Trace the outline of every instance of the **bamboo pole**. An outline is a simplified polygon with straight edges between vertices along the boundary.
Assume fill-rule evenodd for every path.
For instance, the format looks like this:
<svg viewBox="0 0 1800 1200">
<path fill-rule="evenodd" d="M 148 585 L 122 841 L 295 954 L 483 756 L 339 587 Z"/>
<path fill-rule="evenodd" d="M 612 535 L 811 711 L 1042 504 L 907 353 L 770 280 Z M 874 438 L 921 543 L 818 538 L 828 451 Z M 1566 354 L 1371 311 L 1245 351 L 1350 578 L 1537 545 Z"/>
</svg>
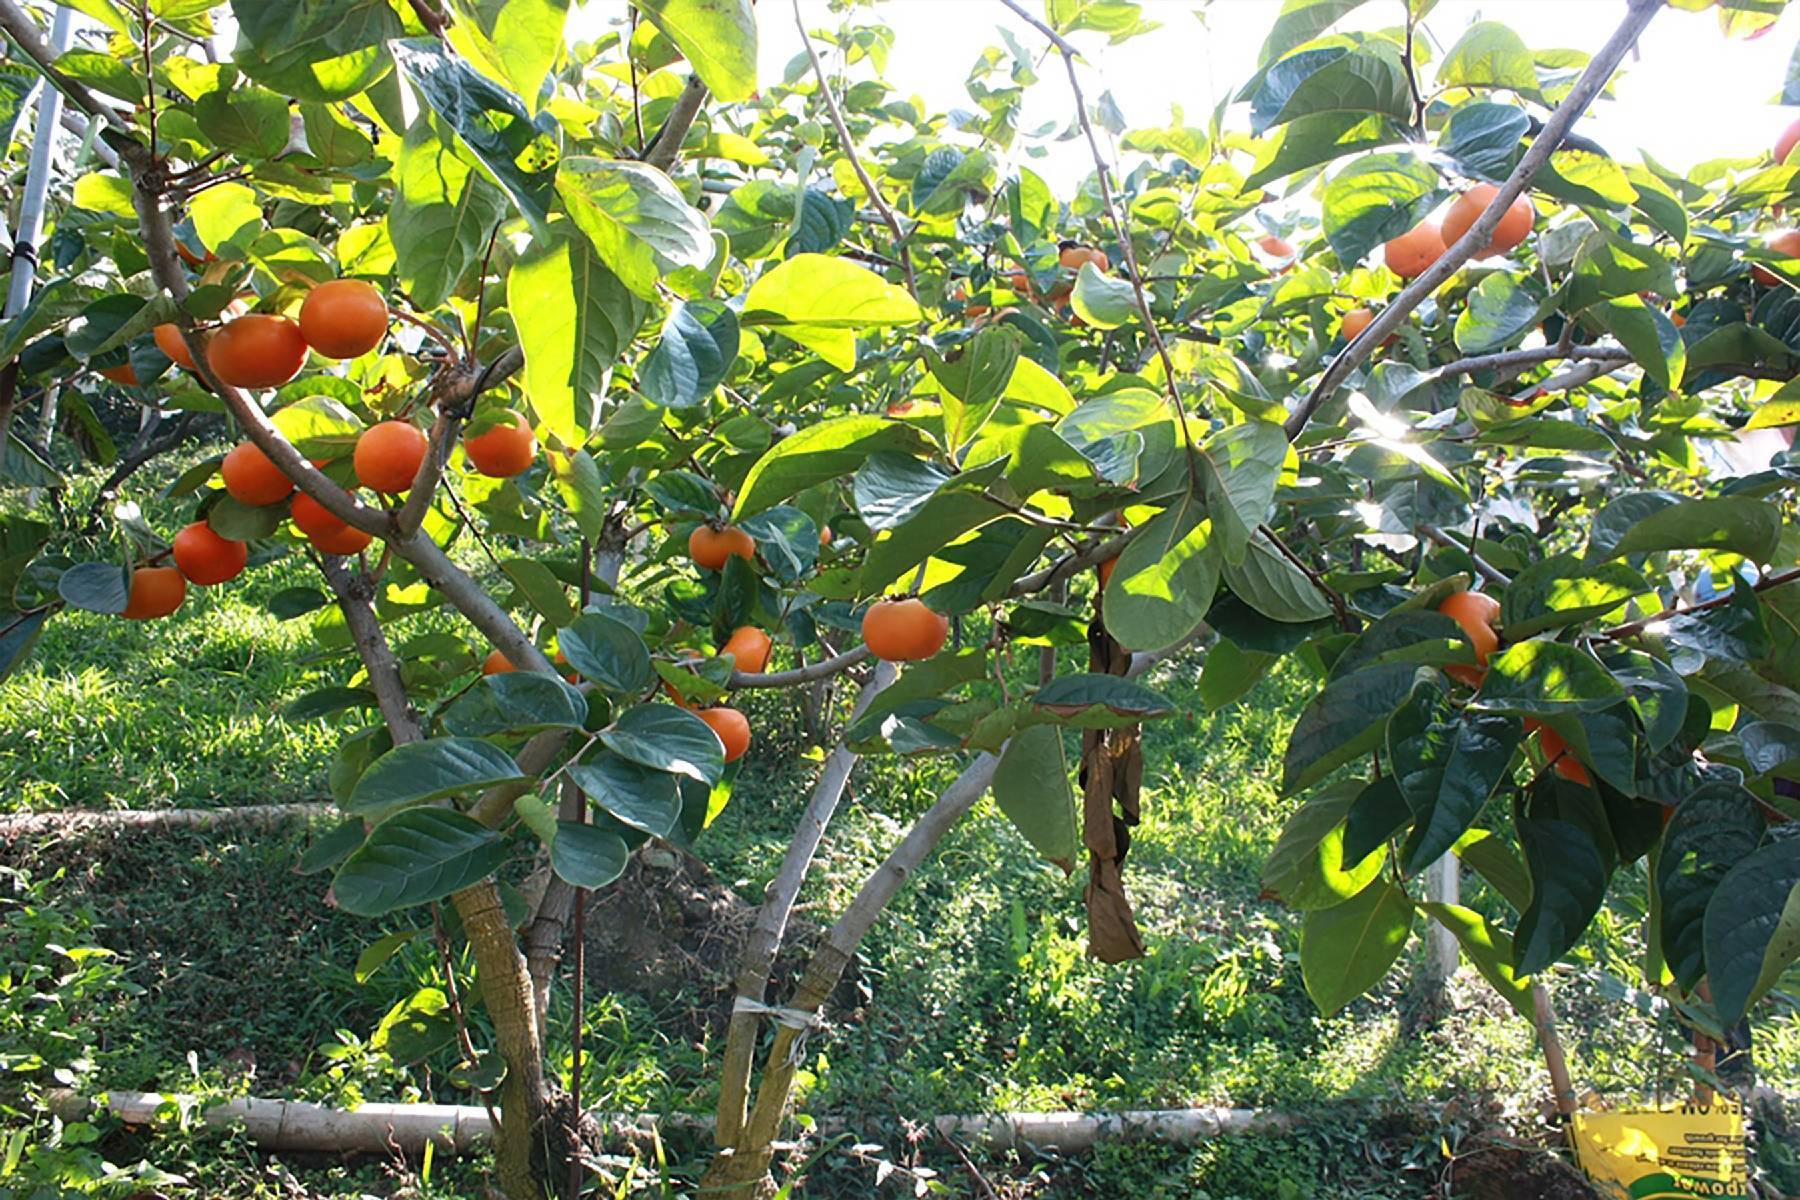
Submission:
<svg viewBox="0 0 1800 1200">
<path fill-rule="evenodd" d="M 99 830 L 183 828 L 203 829 L 234 823 L 271 824 L 293 820 L 305 821 L 342 816 L 341 812 L 328 800 L 228 807 L 155 810 L 65 811 L 29 813 L 0 816 L 0 839 L 42 833 Z"/>
<path fill-rule="evenodd" d="M 5 311 L 7 316 L 16 316 L 30 301 L 34 291 L 56 133 L 60 125 L 63 96 L 56 88 L 40 84 L 33 143 L 11 256 L 11 272 Z M 55 56 L 68 49 L 73 33 L 73 13 L 67 6 L 57 5 L 49 39 Z"/>
</svg>

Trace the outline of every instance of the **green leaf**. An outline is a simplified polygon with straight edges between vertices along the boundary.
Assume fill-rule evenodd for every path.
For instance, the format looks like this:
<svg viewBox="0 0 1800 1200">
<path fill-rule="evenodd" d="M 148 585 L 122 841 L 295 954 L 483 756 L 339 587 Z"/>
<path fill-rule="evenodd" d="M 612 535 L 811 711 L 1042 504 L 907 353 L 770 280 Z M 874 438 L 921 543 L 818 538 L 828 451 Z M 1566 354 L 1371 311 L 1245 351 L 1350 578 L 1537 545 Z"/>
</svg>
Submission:
<svg viewBox="0 0 1800 1200">
<path fill-rule="evenodd" d="M 1522 914 L 1515 938 L 1514 968 L 1520 975 L 1536 975 L 1547 969 L 1575 945 L 1603 902 L 1609 871 L 1590 833 L 1578 825 L 1562 820 L 1525 820 L 1519 829 L 1533 885 L 1532 900 Z"/>
<path fill-rule="evenodd" d="M 1251 131 L 1258 135 L 1287 122 L 1323 113 L 1376 113 L 1406 123 L 1412 116 L 1412 103 L 1407 75 L 1396 44 L 1372 40 L 1353 51 L 1340 47 L 1300 51 L 1270 66 L 1251 100 Z"/>
<path fill-rule="evenodd" d="M 568 775 L 593 803 L 625 824 L 658 837 L 667 837 L 680 818 L 681 804 L 678 776 L 603 752 L 568 768 Z"/>
<path fill-rule="evenodd" d="M 1216 712 L 1241 699 L 1266 674 L 1280 656 L 1261 652 L 1241 649 L 1233 642 L 1222 638 L 1210 648 L 1205 656 L 1199 688 L 1201 701 L 1207 712 Z"/>
<path fill-rule="evenodd" d="M 668 408 L 689 408 L 711 397 L 726 376 L 738 354 L 740 335 L 736 314 L 724 304 L 702 301 L 672 305 L 658 342 L 641 364 L 637 380 L 639 389 L 649 400 Z"/>
<path fill-rule="evenodd" d="M 374 761 L 362 775 L 344 807 L 347 812 L 367 815 L 401 806 L 416 805 L 505 783 L 529 780 L 509 755 L 488 741 L 463 737 L 442 737 L 395 747 Z"/>
<path fill-rule="evenodd" d="M 1521 339 L 1537 325 L 1543 300 L 1528 283 L 1502 272 L 1495 272 L 1485 276 L 1469 295 L 1467 305 L 1456 319 L 1454 338 L 1457 348 L 1466 354 L 1482 354 L 1501 348 Z"/>
<path fill-rule="evenodd" d="M 819 421 L 776 443 L 752 466 L 741 487 L 733 515 L 738 520 L 785 501 L 801 491 L 854 470 L 875 452 L 883 450 L 908 451 L 924 446 L 921 434 L 900 422 L 865 414 L 856 414 Z"/>
<path fill-rule="evenodd" d="M 1532 882 L 1526 867 L 1504 839 L 1487 830 L 1478 828 L 1467 831 L 1453 849 L 1460 860 L 1472 869 L 1517 911 L 1522 912 L 1531 904 Z"/>
<path fill-rule="evenodd" d="M 1623 688 L 1604 667 L 1577 647 L 1541 639 L 1519 641 L 1492 658 L 1482 689 L 1473 704 L 1484 709 L 1546 715 L 1604 710 L 1625 697 Z"/>
<path fill-rule="evenodd" d="M 1331 681 L 1303 708 L 1292 729 L 1284 758 L 1282 792 L 1289 795 L 1314 783 L 1342 765 L 1362 756 L 1381 743 L 1387 720 L 1410 695 L 1418 668 L 1415 664 L 1400 662 L 1371 666 Z"/>
<path fill-rule="evenodd" d="M 1405 892 L 1378 878 L 1351 899 L 1336 906 L 1309 912 L 1303 925 L 1301 943 L 1302 977 L 1308 993 L 1323 1015 L 1331 1016 L 1384 979 L 1411 935 L 1414 907 Z"/>
<path fill-rule="evenodd" d="M 525 358 L 524 387 L 538 423 L 569 447 L 583 445 L 594 420 L 593 400 L 603 392 L 606 372 L 630 343 L 647 314 L 649 305 L 630 291 L 599 261 L 590 244 L 565 223 L 556 221 L 546 239 L 536 240 L 512 268 L 507 279 L 508 304 Z"/>
<path fill-rule="evenodd" d="M 1481 21 L 1472 23 L 1435 69 L 1438 86 L 1485 87 L 1501 88 L 1529 94 L 1538 92 L 1539 82 L 1530 51 L 1512 29 L 1498 21 Z"/>
<path fill-rule="evenodd" d="M 705 216 L 691 206 L 664 172 L 640 163 L 575 156 L 563 161 L 557 171 L 556 190 L 573 222 L 588 238 L 609 269 L 634 292 L 647 300 L 655 298 L 657 282 L 664 276 L 683 268 L 705 268 L 714 256 L 711 235 Z"/>
<path fill-rule="evenodd" d="M 1402 850 L 1402 869 L 1410 874 L 1429 866 L 1451 850 L 1471 826 L 1493 794 L 1509 776 L 1511 763 L 1524 733 L 1519 722 L 1511 718 L 1465 711 L 1453 724 L 1448 741 L 1448 752 L 1434 793 L 1413 805 L 1416 815 L 1413 832 Z"/>
<path fill-rule="evenodd" d="M 72 607 L 105 614 L 118 614 L 125 610 L 129 597 L 129 575 L 116 563 L 86 562 L 77 564 L 63 571 L 57 580 L 57 595 Z"/>
<path fill-rule="evenodd" d="M 916 301 L 903 289 L 889 283 L 876 274 L 845 259 L 816 254 L 801 254 L 789 259 L 758 278 L 745 295 L 741 319 L 745 325 L 769 327 L 814 351 L 837 368 L 848 371 L 856 365 L 855 330 L 914 324 L 923 316 Z"/>
<path fill-rule="evenodd" d="M 564 585 L 548 567 L 536 560 L 523 558 L 511 558 L 502 561 L 501 568 L 520 596 L 553 627 L 564 627 L 574 619 L 574 609 L 564 589 Z"/>
<path fill-rule="evenodd" d="M 1469 175 L 1498 181 L 1506 176 L 1529 130 L 1530 118 L 1526 112 L 1516 106 L 1486 101 L 1473 101 L 1458 106 L 1451 114 L 1441 142 L 1441 149 L 1453 158 Z"/>
<path fill-rule="evenodd" d="M 1362 862 L 1385 848 L 1390 840 L 1414 822 L 1414 812 L 1393 774 L 1388 774 L 1369 782 L 1356 793 L 1344 822 L 1342 855 L 1346 861 Z"/>
<path fill-rule="evenodd" d="M 1280 426 L 1258 420 L 1221 428 L 1200 446 L 1198 460 L 1209 512 L 1221 538 L 1226 562 L 1241 565 L 1256 527 L 1269 519 L 1276 489 L 1289 452 L 1289 443 Z"/>
<path fill-rule="evenodd" d="M 339 868 L 331 891 L 340 908 L 360 916 L 379 916 L 400 908 L 441 899 L 492 874 L 505 858 L 501 834 L 452 809 L 422 806 L 397 813 L 376 825 L 360 848 Z"/>
<path fill-rule="evenodd" d="M 363 422 L 334 398 L 315 394 L 285 406 L 272 415 L 271 422 L 305 456 L 315 462 L 350 457 L 365 427 Z"/>
<path fill-rule="evenodd" d="M 1028 726 L 1010 739 L 993 774 L 992 791 L 998 806 L 1024 838 L 1047 861 L 1061 868 L 1066 876 L 1074 871 L 1080 847 L 1075 806 L 1060 731 L 1053 725 Z"/>
<path fill-rule="evenodd" d="M 1103 330 L 1117 329 L 1130 320 L 1135 309 L 1135 291 L 1128 280 L 1105 276 L 1090 262 L 1084 262 L 1078 273 L 1074 287 L 1069 299 L 1074 312 L 1088 325 Z"/>
<path fill-rule="evenodd" d="M 750 0 L 643 0 L 638 10 L 675 43 L 700 78 L 719 100 L 729 102 L 748 100 L 756 90 L 757 28 Z"/>
<path fill-rule="evenodd" d="M 995 411 L 1006 392 L 1020 359 L 1023 336 L 1011 327 L 989 325 L 945 359 L 928 353 L 927 362 L 942 391 L 942 404 L 946 442 L 953 454 L 972 440 Z"/>
<path fill-rule="evenodd" d="M 233 88 L 218 88 L 200 97 L 193 106 L 194 117 L 201 130 L 219 148 L 248 159 L 266 159 L 275 157 L 286 147 L 289 137 L 288 100 L 274 92 L 252 85 Z M 142 87 L 139 83 L 134 101 L 142 99 Z"/>
<path fill-rule="evenodd" d="M 249 76 L 283 94 L 305 101 L 339 102 L 365 91 L 387 74 L 393 64 L 385 44 L 405 33 L 399 16 L 388 0 L 311 0 L 307 3 L 271 4 L 263 0 L 232 0 L 231 10 L 239 32 L 233 61 Z"/>
<path fill-rule="evenodd" d="M 506 193 L 538 234 L 543 232 L 556 191 L 557 161 L 560 154 L 560 126 L 547 112 L 534 118 L 515 95 L 480 75 L 453 54 L 437 38 L 398 39 L 389 44 L 398 67 L 425 104 L 437 113 Z"/>
<path fill-rule="evenodd" d="M 1502 595 L 1502 626 L 1510 640 L 1524 639 L 1542 631 L 1580 623 L 1610 613 L 1631 598 L 1651 590 L 1641 575 L 1623 563 L 1585 564 L 1577 555 L 1561 554 L 1544 559 L 1519 572 Z"/>
<path fill-rule="evenodd" d="M 296 874 L 311 875 L 333 868 L 350 855 L 364 841 L 365 823 L 357 817 L 342 822 L 311 843 L 302 854 L 294 869 Z"/>
<path fill-rule="evenodd" d="M 1324 32 L 1334 23 L 1361 5 L 1365 0 L 1285 0 L 1262 46 L 1257 58 L 1258 66 L 1265 66 Z"/>
<path fill-rule="evenodd" d="M 423 987 L 393 1006 L 378 1025 L 371 1039 L 372 1048 L 385 1052 L 395 1064 L 415 1063 L 452 1044 L 457 1037 L 457 1025 L 444 992 L 437 987 Z"/>
<path fill-rule="evenodd" d="M 312 690 L 294 699 L 282 709 L 283 716 L 292 721 L 316 720 L 358 708 L 374 708 L 378 704 L 374 694 L 370 689 L 330 686 Z"/>
<path fill-rule="evenodd" d="M 1405 135 L 1403 127 L 1392 118 L 1350 111 L 1346 112 L 1327 112 L 1300 118 L 1283 126 L 1258 142 L 1256 165 L 1242 186 L 1247 190 L 1258 189 L 1271 182 L 1354 153 L 1401 141 Z"/>
<path fill-rule="evenodd" d="M 1514 951 L 1511 937 L 1480 914 L 1459 905 L 1425 902 L 1418 907 L 1455 936 L 1463 952 L 1469 957 L 1483 977 L 1520 1015 L 1528 1020 L 1536 1020 L 1531 985 L 1515 973 L 1512 963 Z"/>
<path fill-rule="evenodd" d="M 1319 588 L 1260 529 L 1251 538 L 1242 561 L 1236 564 L 1226 561 L 1223 569 L 1224 579 L 1233 594 L 1261 614 L 1275 621 L 1291 623 L 1306 623 L 1331 616 L 1334 610 Z"/>
<path fill-rule="evenodd" d="M 544 81 L 555 64 L 563 39 L 569 0 L 448 0 L 453 19 L 445 33 L 452 46 L 482 72 L 519 95 L 530 111 L 536 112 Z"/>
<path fill-rule="evenodd" d="M 491 233 L 507 210 L 504 194 L 464 160 L 444 124 L 432 113 L 421 114 L 406 131 L 395 172 L 395 199 L 385 224 L 395 252 L 398 277 L 420 309 L 436 309 L 479 264 Z M 200 194 L 202 198 L 222 189 L 214 188 Z"/>
<path fill-rule="evenodd" d="M 1173 710 L 1171 704 L 1157 692 L 1129 680 L 1108 674 L 1081 673 L 1057 677 L 1038 689 L 1031 701 L 1034 707 L 1056 715 L 1065 724 L 1085 728 L 1117 727 L 1167 715 Z"/>
<path fill-rule="evenodd" d="M 422 929 L 412 928 L 387 934 L 368 946 L 359 954 L 353 970 L 355 981 L 360 985 L 366 983 L 395 953 L 422 933 Z M 361 838 L 360 822 L 358 823 L 358 842 Z"/>
<path fill-rule="evenodd" d="M 558 633 L 558 646 L 570 664 L 582 677 L 615 694 L 630 695 L 643 692 L 652 681 L 654 674 L 648 650 L 641 635 L 624 622 L 600 612 L 585 612 Z"/>
<path fill-rule="evenodd" d="M 1660 951 L 1669 970 L 1683 992 L 1691 992 L 1706 972 L 1704 920 L 1711 900 L 1725 874 L 1756 851 L 1767 827 L 1753 795 L 1741 786 L 1723 782 L 1704 783 L 1677 803 L 1663 832 L 1661 850 L 1656 863 L 1655 886 L 1660 906 Z"/>
<path fill-rule="evenodd" d="M 645 704 L 628 709 L 614 724 L 598 736 L 602 744 L 625 759 L 652 769 L 690 777 L 709 784 L 717 783 L 723 770 L 723 746 L 714 731 L 689 710 L 665 704 Z"/>
<path fill-rule="evenodd" d="M 443 715 L 444 728 L 456 737 L 481 738 L 505 732 L 529 732 L 550 728 L 582 728 L 589 709 L 580 691 L 557 676 L 531 671 L 512 671 L 484 677 L 449 708 Z"/>
<path fill-rule="evenodd" d="M 1355 859 L 1345 853 L 1345 820 L 1365 785 L 1361 779 L 1336 782 L 1291 815 L 1261 870 L 1262 892 L 1301 912 L 1336 907 L 1360 893 L 1379 873 L 1383 859 L 1380 846 Z"/>
<path fill-rule="evenodd" d="M 1782 520 L 1779 510 L 1771 504 L 1748 496 L 1683 500 L 1655 511 L 1632 524 L 1612 549 L 1609 557 L 1678 549 L 1706 549 L 1731 551 L 1760 564 L 1773 558 L 1781 536 Z"/>
<path fill-rule="evenodd" d="M 1153 518 L 1122 552 L 1104 590 L 1102 610 L 1107 631 L 1128 649 L 1150 651 L 1171 647 L 1191 635 L 1205 618 L 1219 583 L 1221 550 L 1213 540 L 1213 521 L 1201 518 L 1197 505 L 1181 502 Z"/>
<path fill-rule="evenodd" d="M 1764 846 L 1725 873 L 1708 904 L 1704 920 L 1705 960 L 1718 1017 L 1726 1028 L 1736 1024 L 1777 982 L 1788 965 L 1800 959 L 1800 839 L 1789 838 Z"/>
<path fill-rule="evenodd" d="M 576 887 L 591 890 L 606 886 L 622 875 L 629 861 L 629 851 L 623 839 L 615 833 L 597 826 L 558 820 L 556 835 L 550 846 L 550 866 L 559 877 Z"/>
<path fill-rule="evenodd" d="M 1324 188 L 1322 218 L 1325 237 L 1341 263 L 1348 267 L 1358 263 L 1377 246 L 1411 229 L 1435 206 L 1442 195 L 1438 173 L 1429 162 L 1410 152 L 1384 152 L 1365 155 L 1340 170 Z"/>
<path fill-rule="evenodd" d="M 189 211 L 196 233 L 206 248 L 226 258 L 245 258 L 250 245 L 263 231 L 263 218 L 256 191 L 246 186 L 234 183 L 225 183 L 207 189 L 196 195 L 190 204 Z"/>
<path fill-rule="evenodd" d="M 1595 318 L 1625 346 L 1650 378 L 1663 387 L 1672 388 L 1679 386 L 1685 369 L 1686 351 L 1684 340 L 1667 315 L 1633 294 L 1590 307 L 1586 313 Z"/>
</svg>

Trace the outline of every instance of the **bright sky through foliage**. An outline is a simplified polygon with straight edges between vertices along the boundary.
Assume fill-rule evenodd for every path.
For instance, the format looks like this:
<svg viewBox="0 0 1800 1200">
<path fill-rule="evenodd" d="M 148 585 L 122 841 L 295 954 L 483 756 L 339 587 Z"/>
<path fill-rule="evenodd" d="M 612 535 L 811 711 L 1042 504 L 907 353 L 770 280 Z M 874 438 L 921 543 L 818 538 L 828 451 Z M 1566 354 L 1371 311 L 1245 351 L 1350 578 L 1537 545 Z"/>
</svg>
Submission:
<svg viewBox="0 0 1800 1200">
<path fill-rule="evenodd" d="M 1728 41 L 1720 32 L 1717 13 L 1660 12 L 1615 82 L 1615 100 L 1597 105 L 1580 129 L 1618 157 L 1634 162 L 1641 147 L 1668 167 L 1682 170 L 1712 158 L 1766 153 L 1780 130 L 1800 112 L 1774 105 L 1800 29 L 1800 13 L 1790 9 L 1767 34 L 1751 41 Z M 1173 105 L 1184 109 L 1187 123 L 1203 127 L 1214 104 L 1246 80 L 1280 5 L 1278 0 L 1220 0 L 1205 6 L 1178 0 L 1148 0 L 1146 15 L 1163 23 L 1160 29 L 1112 47 L 1098 34 L 1078 33 L 1072 40 L 1094 52 L 1084 80 L 1094 97 L 1109 89 L 1131 128 L 1165 124 Z M 995 0 L 890 0 L 840 15 L 818 0 L 804 0 L 802 8 L 812 29 L 880 21 L 896 31 L 886 78 L 918 95 L 936 112 L 972 106 L 963 82 L 983 48 L 1002 45 L 996 28 L 1004 26 L 1031 52 L 1043 46 L 1043 38 Z M 1443 0 L 1423 22 L 1434 59 L 1440 56 L 1472 21 L 1502 19 L 1533 49 L 1573 48 L 1592 53 L 1610 35 L 1623 14 L 1623 0 L 1510 0 L 1504 3 Z M 758 7 L 761 79 L 777 81 L 801 46 L 788 0 L 764 0 Z M 1068 121 L 1068 91 L 1059 64 L 1051 61 L 1028 96 L 1021 128 Z M 1032 164 L 1060 190 L 1091 168 L 1083 144 L 1053 143 L 1047 160 Z M 592 37 L 626 12 L 619 0 L 590 0 L 571 24 L 571 36 Z M 1382 28 L 1402 20 L 1400 0 L 1372 0 L 1337 28 Z M 1233 114 L 1229 126 L 1245 128 L 1243 115 Z"/>
</svg>

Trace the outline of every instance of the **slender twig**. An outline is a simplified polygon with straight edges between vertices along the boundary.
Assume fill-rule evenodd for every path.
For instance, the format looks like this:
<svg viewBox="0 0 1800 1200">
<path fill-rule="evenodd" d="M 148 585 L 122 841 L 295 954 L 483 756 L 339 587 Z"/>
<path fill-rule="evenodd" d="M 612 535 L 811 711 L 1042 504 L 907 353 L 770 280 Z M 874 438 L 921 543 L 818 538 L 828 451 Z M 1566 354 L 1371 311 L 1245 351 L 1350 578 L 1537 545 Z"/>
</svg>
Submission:
<svg viewBox="0 0 1800 1200">
<path fill-rule="evenodd" d="M 1670 609 L 1642 619 L 1601 631 L 1593 635 L 1598 640 L 1621 640 L 1638 635 L 1651 626 L 1677 617 L 1706 611 L 1731 603 L 1735 592 L 1728 592 L 1684 607 Z M 1750 586 L 1752 591 L 1760 592 L 1800 581 L 1800 568 L 1767 575 Z"/>
<path fill-rule="evenodd" d="M 419 328 L 445 349 L 452 359 L 460 357 L 461 351 L 451 336 L 434 322 L 400 308 L 390 308 L 390 315 L 403 322 Z"/>
<path fill-rule="evenodd" d="M 871 653 L 866 645 L 860 644 L 842 654 L 787 671 L 767 673 L 749 673 L 734 671 L 726 685 L 733 689 L 764 689 L 792 687 L 832 677 L 867 659 Z"/>
<path fill-rule="evenodd" d="M 861 160 L 804 21 L 798 0 L 793 0 L 794 19 L 809 57 L 822 99 L 847 159 L 874 207 L 890 231 L 904 273 L 908 291 L 916 301 L 919 296 L 906 236 L 896 215 L 883 197 Z"/>
<path fill-rule="evenodd" d="M 1506 574 L 1487 562 L 1473 551 L 1473 538 L 1467 546 L 1458 541 L 1447 531 L 1435 524 L 1425 523 L 1418 526 L 1418 532 L 1435 544 L 1463 552 L 1484 580 L 1496 586 L 1505 587 L 1511 582 Z"/>
<path fill-rule="evenodd" d="M 1333 609 L 1341 628 L 1348 632 L 1354 628 L 1354 623 L 1349 613 L 1344 598 L 1324 580 L 1323 576 L 1289 547 L 1271 527 L 1265 524 L 1258 527 L 1275 548 L 1297 569 L 1306 577 L 1309 582 L 1327 601 Z"/>
<path fill-rule="evenodd" d="M 459 422 L 447 412 L 440 409 L 429 431 L 427 449 L 405 502 L 394 516 L 394 529 L 400 537 L 408 537 L 420 528 L 434 500 L 450 445 L 454 440 Z"/>
<path fill-rule="evenodd" d="M 1200 489 L 1192 439 L 1172 360 L 1151 309 L 1131 237 L 1114 197 L 1110 181 L 1111 164 L 1101 148 L 1088 112 L 1075 63 L 1079 51 L 1052 28 L 1031 14 L 1016 0 L 999 0 L 1002 4 L 1047 37 L 1061 53 L 1075 103 L 1078 122 L 1085 135 L 1096 170 L 1101 199 L 1120 246 L 1123 262 L 1139 314 L 1163 368 L 1166 388 L 1182 433 L 1191 485 L 1196 495 Z"/>
<path fill-rule="evenodd" d="M 1605 45 L 1592 58 L 1582 76 L 1546 122 L 1509 177 L 1499 187 L 1489 206 L 1454 245 L 1402 290 L 1386 308 L 1333 359 L 1313 389 L 1287 419 L 1284 429 L 1291 441 L 1297 437 L 1321 406 L 1334 396 L 1345 381 L 1419 305 L 1489 243 L 1496 228 L 1511 204 L 1524 192 L 1580 116 L 1605 85 L 1628 50 L 1662 5 L 1662 0 L 1631 0 L 1625 19 Z"/>
<path fill-rule="evenodd" d="M 435 901 L 431 906 L 434 939 L 438 953 L 440 968 L 444 976 L 446 1001 L 455 1025 L 459 1048 L 472 1069 L 478 1062 L 478 1056 L 469 1031 L 448 939 L 442 924 L 440 907 Z M 477 1093 L 495 1131 L 500 1130 L 502 1117 L 493 1105 L 488 1092 L 477 1089 Z"/>
<path fill-rule="evenodd" d="M 152 24 L 149 0 L 139 0 L 139 16 L 143 31 L 142 56 L 145 75 L 147 125 L 148 139 L 152 156 L 156 156 L 157 132 L 157 116 L 153 57 L 152 52 Z"/>
<path fill-rule="evenodd" d="M 1594 345 L 1559 345 L 1505 351 L 1457 360 L 1433 369 L 1432 378 L 1437 379 L 1489 370 L 1514 371 L 1559 360 L 1584 361 L 1609 364 L 1615 366 L 1632 361 L 1630 352 L 1621 347 Z"/>
<path fill-rule="evenodd" d="M 638 23 L 637 9 L 634 5 L 630 10 L 627 44 L 627 60 L 630 72 L 630 83 L 632 94 L 632 110 L 637 140 L 638 157 L 642 158 L 647 148 L 641 108 L 641 92 L 635 55 L 631 49 Z"/>
<path fill-rule="evenodd" d="M 448 18 L 427 0 L 410 0 L 410 4 L 419 21 L 435 36 L 442 38 L 448 25 Z"/>
</svg>

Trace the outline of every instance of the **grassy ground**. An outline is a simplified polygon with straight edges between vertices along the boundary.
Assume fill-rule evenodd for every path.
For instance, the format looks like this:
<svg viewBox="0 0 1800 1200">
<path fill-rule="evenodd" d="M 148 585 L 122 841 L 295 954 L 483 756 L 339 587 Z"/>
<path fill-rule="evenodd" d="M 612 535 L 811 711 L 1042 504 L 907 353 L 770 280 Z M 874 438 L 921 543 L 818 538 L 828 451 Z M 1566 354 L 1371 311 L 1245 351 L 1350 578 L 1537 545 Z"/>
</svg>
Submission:
<svg viewBox="0 0 1800 1200">
<path fill-rule="evenodd" d="M 807 1196 L 903 1195 L 920 1182 L 956 1195 L 983 1195 L 975 1171 L 1005 1197 L 1402 1197 L 1440 1194 L 1449 1161 L 1497 1121 L 1528 1133 L 1545 1083 L 1528 1029 L 1465 972 L 1449 1016 L 1422 1034 L 1408 1029 L 1407 970 L 1333 1019 L 1320 1018 L 1300 986 L 1297 919 L 1259 898 L 1258 868 L 1291 808 L 1273 789 L 1286 713 L 1306 681 L 1278 674 L 1230 712 L 1202 716 L 1194 667 L 1153 678 L 1181 715 L 1148 730 L 1145 814 L 1126 873 L 1150 955 L 1114 968 L 1086 957 L 1080 880 L 1043 866 L 987 800 L 949 838 L 880 924 L 806 1066 L 802 1111 L 851 1118 L 860 1138 L 815 1145 L 803 1161 Z M 5 846 L 0 861 L 39 878 L 61 912 L 88 911 L 92 940 L 115 951 L 129 986 L 78 1012 L 98 1085 L 176 1091 L 198 1086 L 341 1101 L 451 1096 L 431 1069 L 396 1070 L 367 1043 L 383 1012 L 432 977 L 429 945 L 415 941 L 365 984 L 352 971 L 361 948 L 400 924 L 351 919 L 324 902 L 324 880 L 292 872 L 307 831 L 241 828 L 155 833 L 55 835 Z M 234 805 L 319 796 L 335 728 L 280 718 L 282 704 L 344 671 L 316 660 L 307 618 L 281 623 L 265 612 L 267 597 L 305 579 L 296 564 L 260 567 L 246 586 L 197 595 L 177 618 L 153 628 L 77 613 L 52 621 L 30 665 L 0 686 L 0 810 Z M 1260 1104 L 1303 1114 L 1292 1134 L 1225 1140 L 1193 1149 L 1117 1145 L 1070 1159 L 979 1153 L 973 1167 L 902 1122 L 937 1112 Z M 699 989 L 670 998 L 605 993 L 590 1001 L 585 1096 L 616 1108 L 707 1111 L 720 1048 L 705 1016 L 713 996 Z M 1632 978 L 1643 915 L 1626 899 L 1606 914 L 1553 984 L 1579 1082 L 1611 1098 L 1679 1090 L 1668 1032 L 1604 991 L 1604 975 Z M 214 1196 L 473 1195 L 481 1163 L 267 1161 L 236 1141 L 181 1135 L 158 1139 L 146 1152 Z M 785 698 L 749 701 L 759 735 L 731 803 L 695 849 L 721 880 L 745 896 L 760 895 L 811 782 L 805 748 L 778 732 L 797 724 Z M 951 762 L 876 760 L 863 763 L 803 899 L 802 917 L 823 924 L 955 771 Z M 1790 1016 L 1759 1028 L 1758 1055 L 1770 1083 L 1800 1092 L 1800 1024 Z M 675 1143 L 663 1149 L 678 1180 L 703 1148 Z M 557 994 L 551 1026 L 561 1046 L 570 1022 L 567 990 Z"/>
</svg>

